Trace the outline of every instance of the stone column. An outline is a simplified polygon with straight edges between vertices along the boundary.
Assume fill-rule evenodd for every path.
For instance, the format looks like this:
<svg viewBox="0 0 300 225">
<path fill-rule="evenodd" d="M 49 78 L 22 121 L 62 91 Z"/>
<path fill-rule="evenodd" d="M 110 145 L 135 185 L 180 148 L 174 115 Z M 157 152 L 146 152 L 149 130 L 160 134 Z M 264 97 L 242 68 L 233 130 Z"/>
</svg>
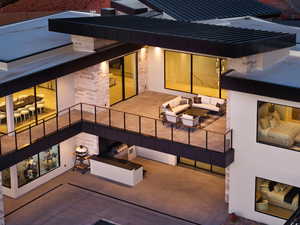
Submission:
<svg viewBox="0 0 300 225">
<path fill-rule="evenodd" d="M 102 107 L 109 107 L 109 65 L 107 61 L 106 61 L 90 67 L 89 67 L 75 73 L 74 72 L 75 86 L 75 104 L 80 103 L 85 103 Z M 76 145 L 85 145 L 89 150 L 90 154 L 98 154 L 99 150 L 98 137 L 90 134 L 83 133 L 76 136 Z M 94 113 L 94 107 L 90 107 L 84 104 L 83 109 L 85 111 Z M 98 113 L 102 108 L 97 108 Z"/>
<path fill-rule="evenodd" d="M 147 65 L 148 67 L 147 56 L 147 48 L 145 47 L 138 51 L 138 93 L 141 93 L 147 90 L 147 74 L 148 70 Z"/>
<path fill-rule="evenodd" d="M 9 95 L 7 96 L 6 97 L 6 107 L 7 123 L 7 132 L 9 133 L 15 130 L 14 118 L 14 114 L 13 99 L 13 95 Z"/>
</svg>

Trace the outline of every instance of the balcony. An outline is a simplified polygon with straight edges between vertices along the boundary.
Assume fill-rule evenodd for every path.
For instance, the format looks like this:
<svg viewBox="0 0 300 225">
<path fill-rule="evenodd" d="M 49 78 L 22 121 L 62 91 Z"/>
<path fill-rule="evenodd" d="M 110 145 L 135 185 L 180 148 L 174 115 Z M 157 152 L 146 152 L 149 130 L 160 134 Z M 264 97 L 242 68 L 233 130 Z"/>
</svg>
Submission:
<svg viewBox="0 0 300 225">
<path fill-rule="evenodd" d="M 118 104 L 111 108 L 101 107 L 84 103 L 80 103 L 57 113 L 54 117 L 49 119 L 40 121 L 40 123 L 25 130 L 16 131 L 0 136 L 0 149 L 3 162 L 5 158 L 15 162 L 20 161 L 38 151 L 42 151 L 44 146 L 48 144 L 56 144 L 81 132 L 84 132 L 107 138 L 113 138 L 117 141 L 121 141 L 130 144 L 137 145 L 153 149 L 163 152 L 192 159 L 196 159 L 203 162 L 212 164 L 226 168 L 233 160 L 232 137 L 232 130 L 225 130 L 225 117 L 216 118 L 201 129 L 193 128 L 176 127 L 173 125 L 165 125 L 158 115 L 158 106 L 161 101 L 175 96 L 161 95 L 158 93 L 145 93 L 124 102 Z M 148 104 L 149 108 L 145 106 L 149 94 L 158 96 L 153 97 L 155 104 Z M 35 145 L 39 146 L 30 154 L 30 150 Z M 14 154 L 19 154 L 19 157 L 12 157 Z M 27 152 L 27 154 L 21 154 L 22 150 Z"/>
</svg>

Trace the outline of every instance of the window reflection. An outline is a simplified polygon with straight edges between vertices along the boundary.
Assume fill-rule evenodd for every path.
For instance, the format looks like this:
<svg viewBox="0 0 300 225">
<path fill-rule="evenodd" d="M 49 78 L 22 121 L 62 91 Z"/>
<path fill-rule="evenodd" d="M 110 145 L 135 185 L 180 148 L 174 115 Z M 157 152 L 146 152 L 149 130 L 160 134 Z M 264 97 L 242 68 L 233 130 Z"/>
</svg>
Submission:
<svg viewBox="0 0 300 225">
<path fill-rule="evenodd" d="M 60 146 L 56 145 L 49 149 L 31 157 L 17 164 L 18 184 L 19 188 L 20 187 L 26 184 L 27 184 L 41 176 L 46 174 L 51 171 L 59 167 L 60 165 L 59 151 L 59 147 Z"/>
<path fill-rule="evenodd" d="M 300 120 L 298 120 L 299 116 L 299 109 L 287 106 L 265 102 L 260 102 L 259 100 L 258 104 L 257 133 L 257 137 L 258 141 L 263 143 L 268 144 L 299 151 L 300 149 Z"/>
<path fill-rule="evenodd" d="M 2 173 L 2 184 L 4 187 L 11 188 L 11 184 L 10 173 L 10 168 L 6 168 L 8 169 L 4 169 L 1 173 Z"/>
</svg>

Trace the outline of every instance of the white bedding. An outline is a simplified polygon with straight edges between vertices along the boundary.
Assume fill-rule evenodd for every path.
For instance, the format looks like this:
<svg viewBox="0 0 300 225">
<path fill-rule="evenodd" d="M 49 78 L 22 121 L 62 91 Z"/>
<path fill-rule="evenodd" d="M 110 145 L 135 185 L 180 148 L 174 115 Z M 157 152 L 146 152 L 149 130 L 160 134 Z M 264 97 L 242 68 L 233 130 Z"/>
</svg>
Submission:
<svg viewBox="0 0 300 225">
<path fill-rule="evenodd" d="M 278 145 L 289 148 L 293 146 L 295 137 L 300 133 L 300 126 L 299 124 L 283 121 L 279 121 L 279 125 L 273 128 L 271 128 L 263 129 L 259 127 L 259 140 L 265 142 Z"/>
</svg>

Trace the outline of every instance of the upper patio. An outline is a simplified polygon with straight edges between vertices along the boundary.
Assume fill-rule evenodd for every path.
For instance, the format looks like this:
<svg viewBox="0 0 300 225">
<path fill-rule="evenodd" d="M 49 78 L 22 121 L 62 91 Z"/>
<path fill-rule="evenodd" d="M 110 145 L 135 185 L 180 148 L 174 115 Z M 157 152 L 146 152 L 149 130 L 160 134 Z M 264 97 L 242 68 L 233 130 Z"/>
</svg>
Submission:
<svg viewBox="0 0 300 225">
<path fill-rule="evenodd" d="M 165 102 L 175 98 L 177 96 L 155 92 L 147 91 L 126 101 L 117 104 L 110 108 L 101 107 L 82 103 L 76 105 L 57 113 L 54 117 L 47 120 L 43 120 L 38 124 L 27 129 L 13 132 L 0 137 L 0 144 L 3 163 L 5 164 L 5 156 L 9 158 L 9 163 L 15 163 L 30 155 L 42 150 L 41 146 L 46 147 L 61 142 L 64 138 L 67 139 L 81 132 L 85 132 L 96 135 L 101 137 L 110 138 L 130 144 L 142 146 L 175 155 L 201 161 L 223 167 L 227 167 L 233 160 L 232 147 L 232 134 L 231 130 L 226 130 L 226 121 L 225 116 L 211 115 L 203 121 L 200 128 L 187 128 L 181 126 L 177 127 L 172 124 L 165 124 L 159 117 L 159 107 Z"/>
</svg>

